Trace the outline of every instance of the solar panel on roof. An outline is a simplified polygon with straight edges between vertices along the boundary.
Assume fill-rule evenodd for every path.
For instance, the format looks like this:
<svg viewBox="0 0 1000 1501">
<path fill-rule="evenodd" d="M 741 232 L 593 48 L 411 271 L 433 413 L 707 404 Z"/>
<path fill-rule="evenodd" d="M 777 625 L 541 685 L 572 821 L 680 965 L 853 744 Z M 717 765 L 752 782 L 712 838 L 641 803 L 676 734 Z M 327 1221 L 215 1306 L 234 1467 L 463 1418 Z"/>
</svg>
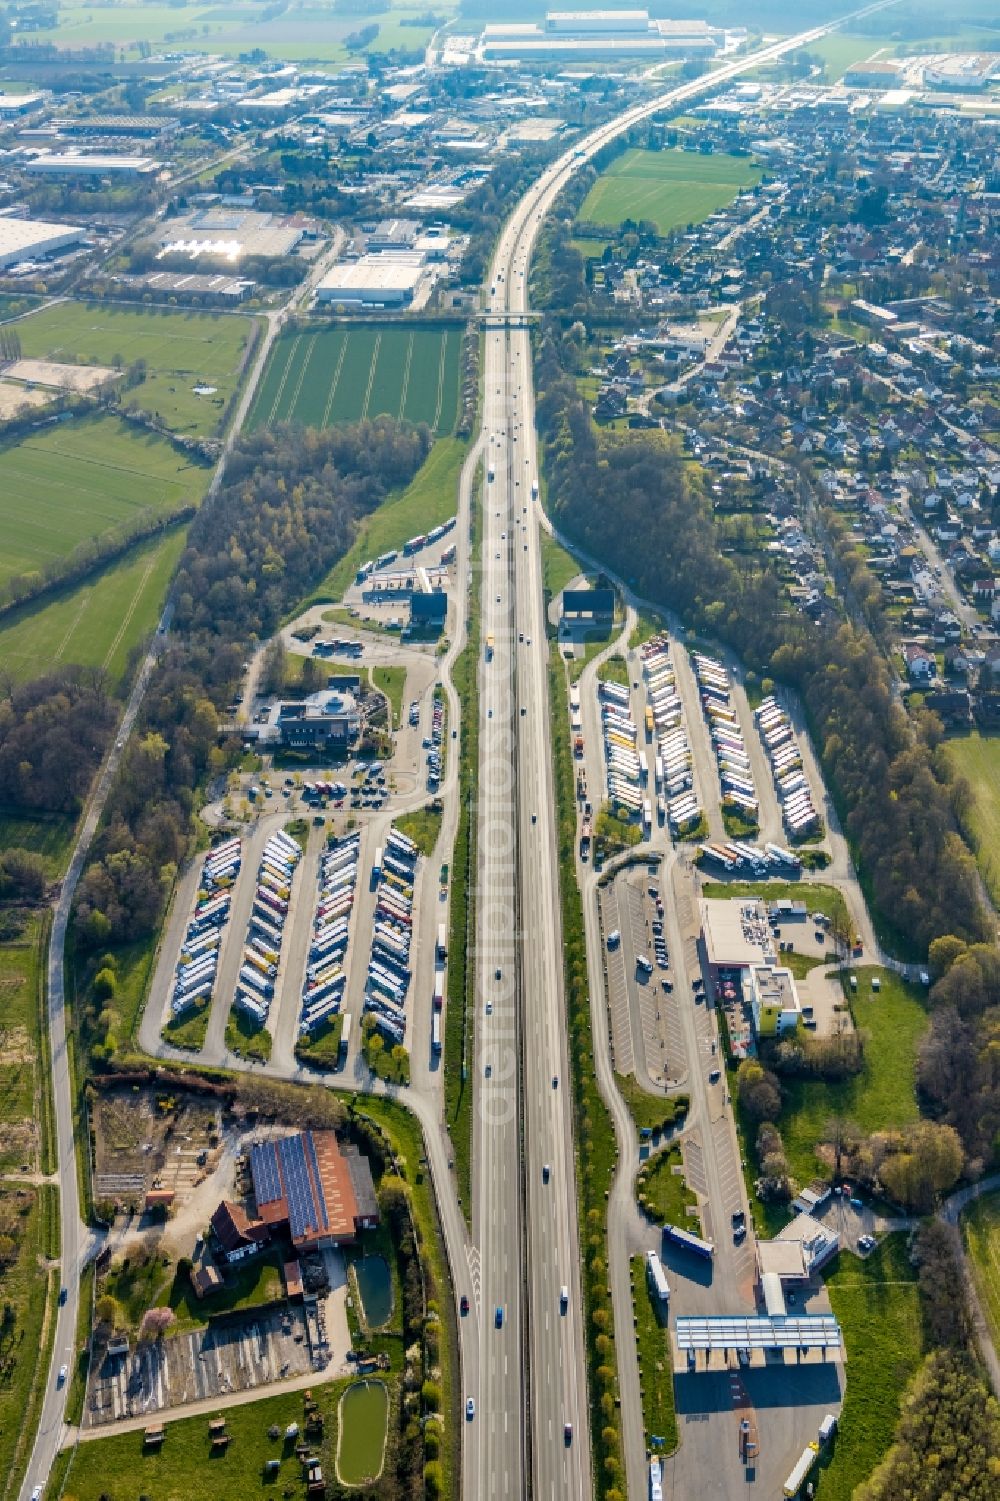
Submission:
<svg viewBox="0 0 1000 1501">
<path fill-rule="evenodd" d="M 279 1144 L 288 1200 L 290 1230 L 294 1239 L 319 1229 L 317 1212 L 304 1154 L 302 1136 L 285 1139 Z"/>
<path fill-rule="evenodd" d="M 321 1226 L 324 1230 L 329 1229 L 329 1217 L 322 1183 L 314 1140 L 311 1132 L 307 1132 L 305 1136 L 307 1150 L 314 1177 L 317 1206 L 319 1211 Z"/>
<path fill-rule="evenodd" d="M 281 1181 L 279 1176 L 274 1143 L 255 1143 L 251 1150 L 251 1167 L 255 1197 L 258 1207 L 276 1201 L 282 1197 Z"/>
</svg>

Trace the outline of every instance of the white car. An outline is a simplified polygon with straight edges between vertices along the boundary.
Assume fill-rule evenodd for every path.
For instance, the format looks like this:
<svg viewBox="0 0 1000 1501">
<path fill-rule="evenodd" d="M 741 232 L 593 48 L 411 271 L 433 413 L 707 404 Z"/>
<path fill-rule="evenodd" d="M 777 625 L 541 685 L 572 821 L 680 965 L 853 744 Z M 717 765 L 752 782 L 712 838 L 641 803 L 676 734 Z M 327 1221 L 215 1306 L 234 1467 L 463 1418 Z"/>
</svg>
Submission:
<svg viewBox="0 0 1000 1501">
<path fill-rule="evenodd" d="M 57 1380 L 57 1384 L 61 1386 L 66 1381 L 68 1374 L 68 1367 L 66 1364 L 62 1364 L 59 1369 Z"/>
<path fill-rule="evenodd" d="M 475 1413 L 475 1405 L 474 1398 L 469 1396 L 466 1403 L 466 1417 L 467 1421 L 473 1420 Z"/>
</svg>

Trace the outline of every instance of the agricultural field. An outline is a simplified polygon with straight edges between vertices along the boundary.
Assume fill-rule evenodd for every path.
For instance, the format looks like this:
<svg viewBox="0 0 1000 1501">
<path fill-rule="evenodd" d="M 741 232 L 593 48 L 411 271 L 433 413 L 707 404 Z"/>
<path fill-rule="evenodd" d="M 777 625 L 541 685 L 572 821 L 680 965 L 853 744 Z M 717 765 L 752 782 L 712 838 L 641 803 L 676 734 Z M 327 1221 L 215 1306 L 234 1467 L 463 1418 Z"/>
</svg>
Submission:
<svg viewBox="0 0 1000 1501">
<path fill-rule="evenodd" d="M 1000 1193 L 995 1192 L 973 1202 L 964 1213 L 962 1219 L 963 1238 L 973 1265 L 975 1281 L 995 1346 L 1000 1342 Z"/>
<path fill-rule="evenodd" d="M 63 663 L 105 668 L 113 681 L 120 681 L 133 648 L 155 628 L 173 574 L 185 543 L 186 527 L 179 527 L 160 537 L 153 538 L 80 583 L 11 612 L 0 620 L 0 657 L 6 670 L 17 679 L 36 677 Z"/>
<path fill-rule="evenodd" d="M 430 25 L 403 24 L 427 16 L 427 7 L 419 2 L 398 6 L 370 18 L 361 13 L 337 14 L 327 7 L 317 5 L 276 12 L 273 5 L 237 0 L 233 5 L 202 4 L 182 6 L 163 4 L 117 4 L 103 7 L 75 4 L 60 7 L 58 28 L 38 33 L 38 40 L 64 47 L 89 47 L 111 42 L 129 54 L 137 53 L 140 43 L 184 45 L 184 49 L 234 55 L 254 47 L 263 47 L 271 58 L 291 60 L 307 59 L 319 62 L 342 63 L 350 58 L 343 39 L 370 22 L 380 27 L 370 51 L 422 50 L 435 28 Z M 455 9 L 453 0 L 445 0 L 433 13 L 446 16 Z"/>
<path fill-rule="evenodd" d="M 225 313 L 201 313 L 102 306 L 97 304 L 60 302 L 22 319 L 16 325 L 23 357 L 109 366 L 146 361 L 146 379 L 125 394 L 142 409 L 155 413 L 169 430 L 205 438 L 215 433 L 236 388 L 253 323 L 250 317 Z M 194 387 L 206 388 L 199 396 Z"/>
<path fill-rule="evenodd" d="M 846 72 L 860 62 L 867 61 L 874 57 L 885 58 L 893 55 L 893 46 L 884 38 L 867 37 L 846 32 L 835 32 L 812 43 L 805 49 L 811 57 L 821 59 L 825 65 L 827 82 L 837 83 Z"/>
<path fill-rule="evenodd" d="M 947 740 L 944 746 L 945 753 L 955 773 L 967 782 L 972 793 L 971 804 L 963 821 L 976 854 L 980 871 L 994 902 L 1000 901 L 1000 862 L 996 853 L 1000 848 L 1000 737 L 985 736 L 976 731 Z"/>
<path fill-rule="evenodd" d="M 761 169 L 749 158 L 720 153 L 705 155 L 676 150 L 650 151 L 635 149 L 625 152 L 601 176 L 589 192 L 578 217 L 581 222 L 616 227 L 626 219 L 652 221 L 661 235 L 704 219 L 730 203 L 742 189 L 758 183 Z"/>
<path fill-rule="evenodd" d="M 351 548 L 338 562 L 312 596 L 312 602 L 324 602 L 341 598 L 362 563 L 387 551 L 400 548 L 410 536 L 430 530 L 456 514 L 460 471 L 465 455 L 465 445 L 456 438 L 442 438 L 434 444 L 426 460 L 403 493 L 385 503 L 360 522 Z"/>
<path fill-rule="evenodd" d="M 0 1263 L 0 1298 L 5 1312 L 0 1326 L 0 1474 L 7 1480 L 20 1475 L 29 1451 L 22 1439 L 44 1386 L 46 1363 L 24 1357 L 24 1352 L 43 1350 L 55 1308 L 57 1273 L 40 1273 L 40 1258 L 58 1255 L 58 1201 L 52 1184 L 38 1188 L 6 1182 L 0 1184 L 0 1238 L 4 1248 Z M 6 915 L 9 934 L 0 945 L 0 1172 L 51 1171 L 51 1097 L 44 1083 L 41 1031 L 42 980 L 47 922 L 36 912 L 21 919 L 11 912 Z"/>
<path fill-rule="evenodd" d="M 458 417 L 462 331 L 461 327 L 412 327 L 398 324 L 298 332 L 279 339 L 273 348 L 249 420 L 250 430 L 290 420 L 318 428 L 384 414 L 418 423 L 426 423 L 437 433 L 451 433 Z"/>
<path fill-rule="evenodd" d="M 42 1073 L 39 1060 L 43 942 L 47 929 L 39 913 L 24 917 L 20 933 L 0 941 L 0 999 L 2 1003 L 0 1030 L 0 1121 L 3 1127 L 0 1143 L 0 1172 L 16 1171 L 26 1165 L 32 1172 L 42 1166 L 44 1153 L 41 1132 L 50 1128 L 49 1111 L 42 1098 Z"/>
<path fill-rule="evenodd" d="M 210 479 L 210 469 L 176 451 L 169 442 L 112 416 L 94 416 L 50 425 L 0 450 L 0 527 L 5 541 L 0 563 L 0 585 L 19 575 L 42 573 L 89 539 L 121 534 L 142 517 L 171 514 L 202 499 Z"/>
</svg>

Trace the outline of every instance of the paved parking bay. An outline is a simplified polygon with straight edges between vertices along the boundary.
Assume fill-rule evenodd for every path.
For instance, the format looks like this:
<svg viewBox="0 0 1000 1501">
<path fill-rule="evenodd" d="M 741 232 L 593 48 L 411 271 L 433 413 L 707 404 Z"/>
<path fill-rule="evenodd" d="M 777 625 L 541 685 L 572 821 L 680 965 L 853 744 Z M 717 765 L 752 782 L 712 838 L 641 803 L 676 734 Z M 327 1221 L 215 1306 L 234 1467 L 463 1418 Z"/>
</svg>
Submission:
<svg viewBox="0 0 1000 1501">
<path fill-rule="evenodd" d="M 609 884 L 598 891 L 601 932 L 605 950 L 605 963 L 607 994 L 614 1064 L 616 1071 L 623 1074 L 634 1073 L 635 1065 L 625 964 L 621 944 L 610 950 L 606 944 L 610 932 L 620 931 L 620 916 L 615 884 Z"/>
</svg>

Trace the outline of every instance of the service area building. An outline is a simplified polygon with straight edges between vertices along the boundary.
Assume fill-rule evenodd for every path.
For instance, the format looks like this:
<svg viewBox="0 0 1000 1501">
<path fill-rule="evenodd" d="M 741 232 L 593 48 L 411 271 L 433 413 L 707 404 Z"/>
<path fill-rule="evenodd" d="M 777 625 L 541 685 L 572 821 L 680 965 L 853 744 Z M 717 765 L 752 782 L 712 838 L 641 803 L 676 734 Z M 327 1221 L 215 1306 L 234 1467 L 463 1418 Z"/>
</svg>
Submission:
<svg viewBox="0 0 1000 1501">
<path fill-rule="evenodd" d="M 755 899 L 704 899 L 700 901 L 701 937 L 704 961 L 713 985 L 739 978 L 745 999 L 749 1001 L 756 1036 L 774 1036 L 797 1029 L 801 1017 L 801 1004 L 794 977 L 789 969 L 778 964 L 767 911 L 763 902 Z"/>
</svg>

